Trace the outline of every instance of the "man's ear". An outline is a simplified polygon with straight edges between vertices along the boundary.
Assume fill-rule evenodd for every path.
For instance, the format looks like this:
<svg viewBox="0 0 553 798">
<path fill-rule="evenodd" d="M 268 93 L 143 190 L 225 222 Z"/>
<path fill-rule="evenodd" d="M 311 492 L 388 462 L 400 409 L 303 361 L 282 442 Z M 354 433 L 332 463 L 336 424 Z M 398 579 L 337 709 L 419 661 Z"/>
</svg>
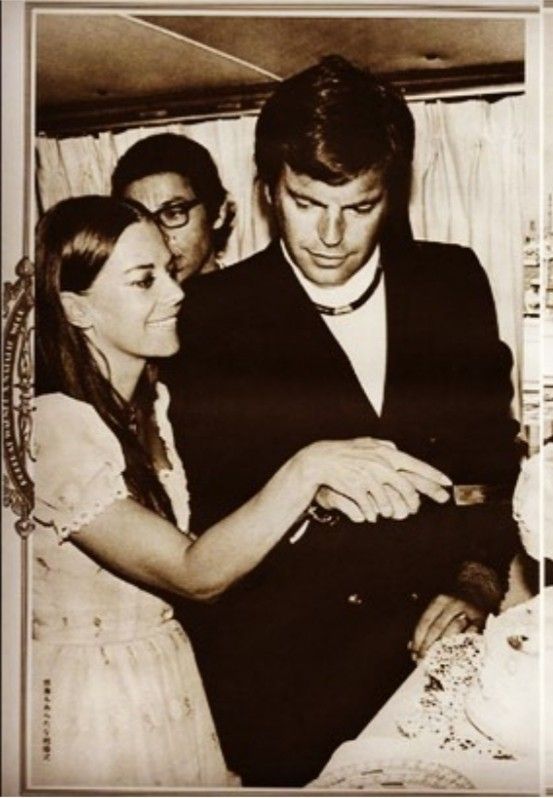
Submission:
<svg viewBox="0 0 553 798">
<path fill-rule="evenodd" d="M 61 291 L 60 296 L 61 302 L 68 321 L 74 326 L 84 329 L 90 328 L 92 324 L 88 303 L 85 297 L 73 292 L 65 291 Z"/>
<path fill-rule="evenodd" d="M 236 210 L 236 206 L 233 200 L 227 195 L 220 208 L 218 214 L 212 225 L 212 230 L 217 230 L 221 228 L 229 216 L 234 217 Z"/>
<path fill-rule="evenodd" d="M 263 195 L 266 202 L 269 206 L 272 206 L 273 202 L 273 197 L 269 186 L 266 182 L 262 184 L 263 188 Z"/>
</svg>

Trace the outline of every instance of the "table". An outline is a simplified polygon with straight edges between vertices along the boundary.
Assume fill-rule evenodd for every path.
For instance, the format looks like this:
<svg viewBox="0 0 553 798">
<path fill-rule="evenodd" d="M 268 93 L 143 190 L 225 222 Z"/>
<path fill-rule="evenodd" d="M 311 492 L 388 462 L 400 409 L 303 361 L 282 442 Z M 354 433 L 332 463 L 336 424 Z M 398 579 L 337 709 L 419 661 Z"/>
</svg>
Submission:
<svg viewBox="0 0 553 798">
<path fill-rule="evenodd" d="M 540 770 L 537 756 L 517 759 L 496 759 L 486 751 L 498 748 L 468 722 L 460 711 L 457 729 L 470 735 L 473 745 L 465 750 L 443 750 L 441 736 L 428 731 L 421 737 L 407 738 L 401 733 L 399 721 L 409 717 L 420 708 L 420 700 L 428 677 L 423 660 L 355 740 L 347 742 L 338 748 L 316 781 L 309 786 L 313 788 L 340 791 L 364 790 L 392 794 L 435 793 L 540 795 Z"/>
</svg>

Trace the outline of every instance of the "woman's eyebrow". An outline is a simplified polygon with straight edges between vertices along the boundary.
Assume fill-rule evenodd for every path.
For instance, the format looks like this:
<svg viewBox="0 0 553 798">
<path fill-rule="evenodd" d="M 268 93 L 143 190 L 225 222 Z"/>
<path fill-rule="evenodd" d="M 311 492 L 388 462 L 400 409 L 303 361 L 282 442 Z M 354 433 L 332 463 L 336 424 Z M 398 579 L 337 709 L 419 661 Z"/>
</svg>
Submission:
<svg viewBox="0 0 553 798">
<path fill-rule="evenodd" d="M 150 270 L 154 269 L 154 264 L 150 263 L 148 264 L 143 264 L 137 265 L 130 267 L 123 272 L 126 274 L 138 270 Z"/>
</svg>

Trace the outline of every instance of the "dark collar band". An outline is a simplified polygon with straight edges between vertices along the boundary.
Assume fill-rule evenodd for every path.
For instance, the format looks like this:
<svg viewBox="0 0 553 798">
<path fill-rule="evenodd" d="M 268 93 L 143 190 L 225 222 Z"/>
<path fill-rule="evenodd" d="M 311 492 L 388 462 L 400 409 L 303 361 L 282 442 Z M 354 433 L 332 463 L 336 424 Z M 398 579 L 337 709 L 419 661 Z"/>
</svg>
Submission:
<svg viewBox="0 0 553 798">
<path fill-rule="evenodd" d="M 372 280 L 367 289 L 355 300 L 350 303 L 341 306 L 333 307 L 314 303 L 317 310 L 324 315 L 338 316 L 350 313 L 356 310 L 366 303 L 371 297 L 379 286 L 383 272 L 382 265 L 379 264 Z"/>
</svg>

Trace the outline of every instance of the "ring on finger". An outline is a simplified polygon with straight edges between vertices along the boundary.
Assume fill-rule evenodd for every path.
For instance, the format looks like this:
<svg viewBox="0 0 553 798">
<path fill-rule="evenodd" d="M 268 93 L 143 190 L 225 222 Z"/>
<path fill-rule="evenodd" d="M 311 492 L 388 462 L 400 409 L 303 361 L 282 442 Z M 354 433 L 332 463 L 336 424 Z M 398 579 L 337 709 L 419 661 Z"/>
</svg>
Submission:
<svg viewBox="0 0 553 798">
<path fill-rule="evenodd" d="M 451 620 L 452 622 L 463 621 L 465 622 L 465 629 L 474 622 L 473 620 L 468 618 L 466 611 L 460 611 L 459 613 L 455 614 Z"/>
</svg>

